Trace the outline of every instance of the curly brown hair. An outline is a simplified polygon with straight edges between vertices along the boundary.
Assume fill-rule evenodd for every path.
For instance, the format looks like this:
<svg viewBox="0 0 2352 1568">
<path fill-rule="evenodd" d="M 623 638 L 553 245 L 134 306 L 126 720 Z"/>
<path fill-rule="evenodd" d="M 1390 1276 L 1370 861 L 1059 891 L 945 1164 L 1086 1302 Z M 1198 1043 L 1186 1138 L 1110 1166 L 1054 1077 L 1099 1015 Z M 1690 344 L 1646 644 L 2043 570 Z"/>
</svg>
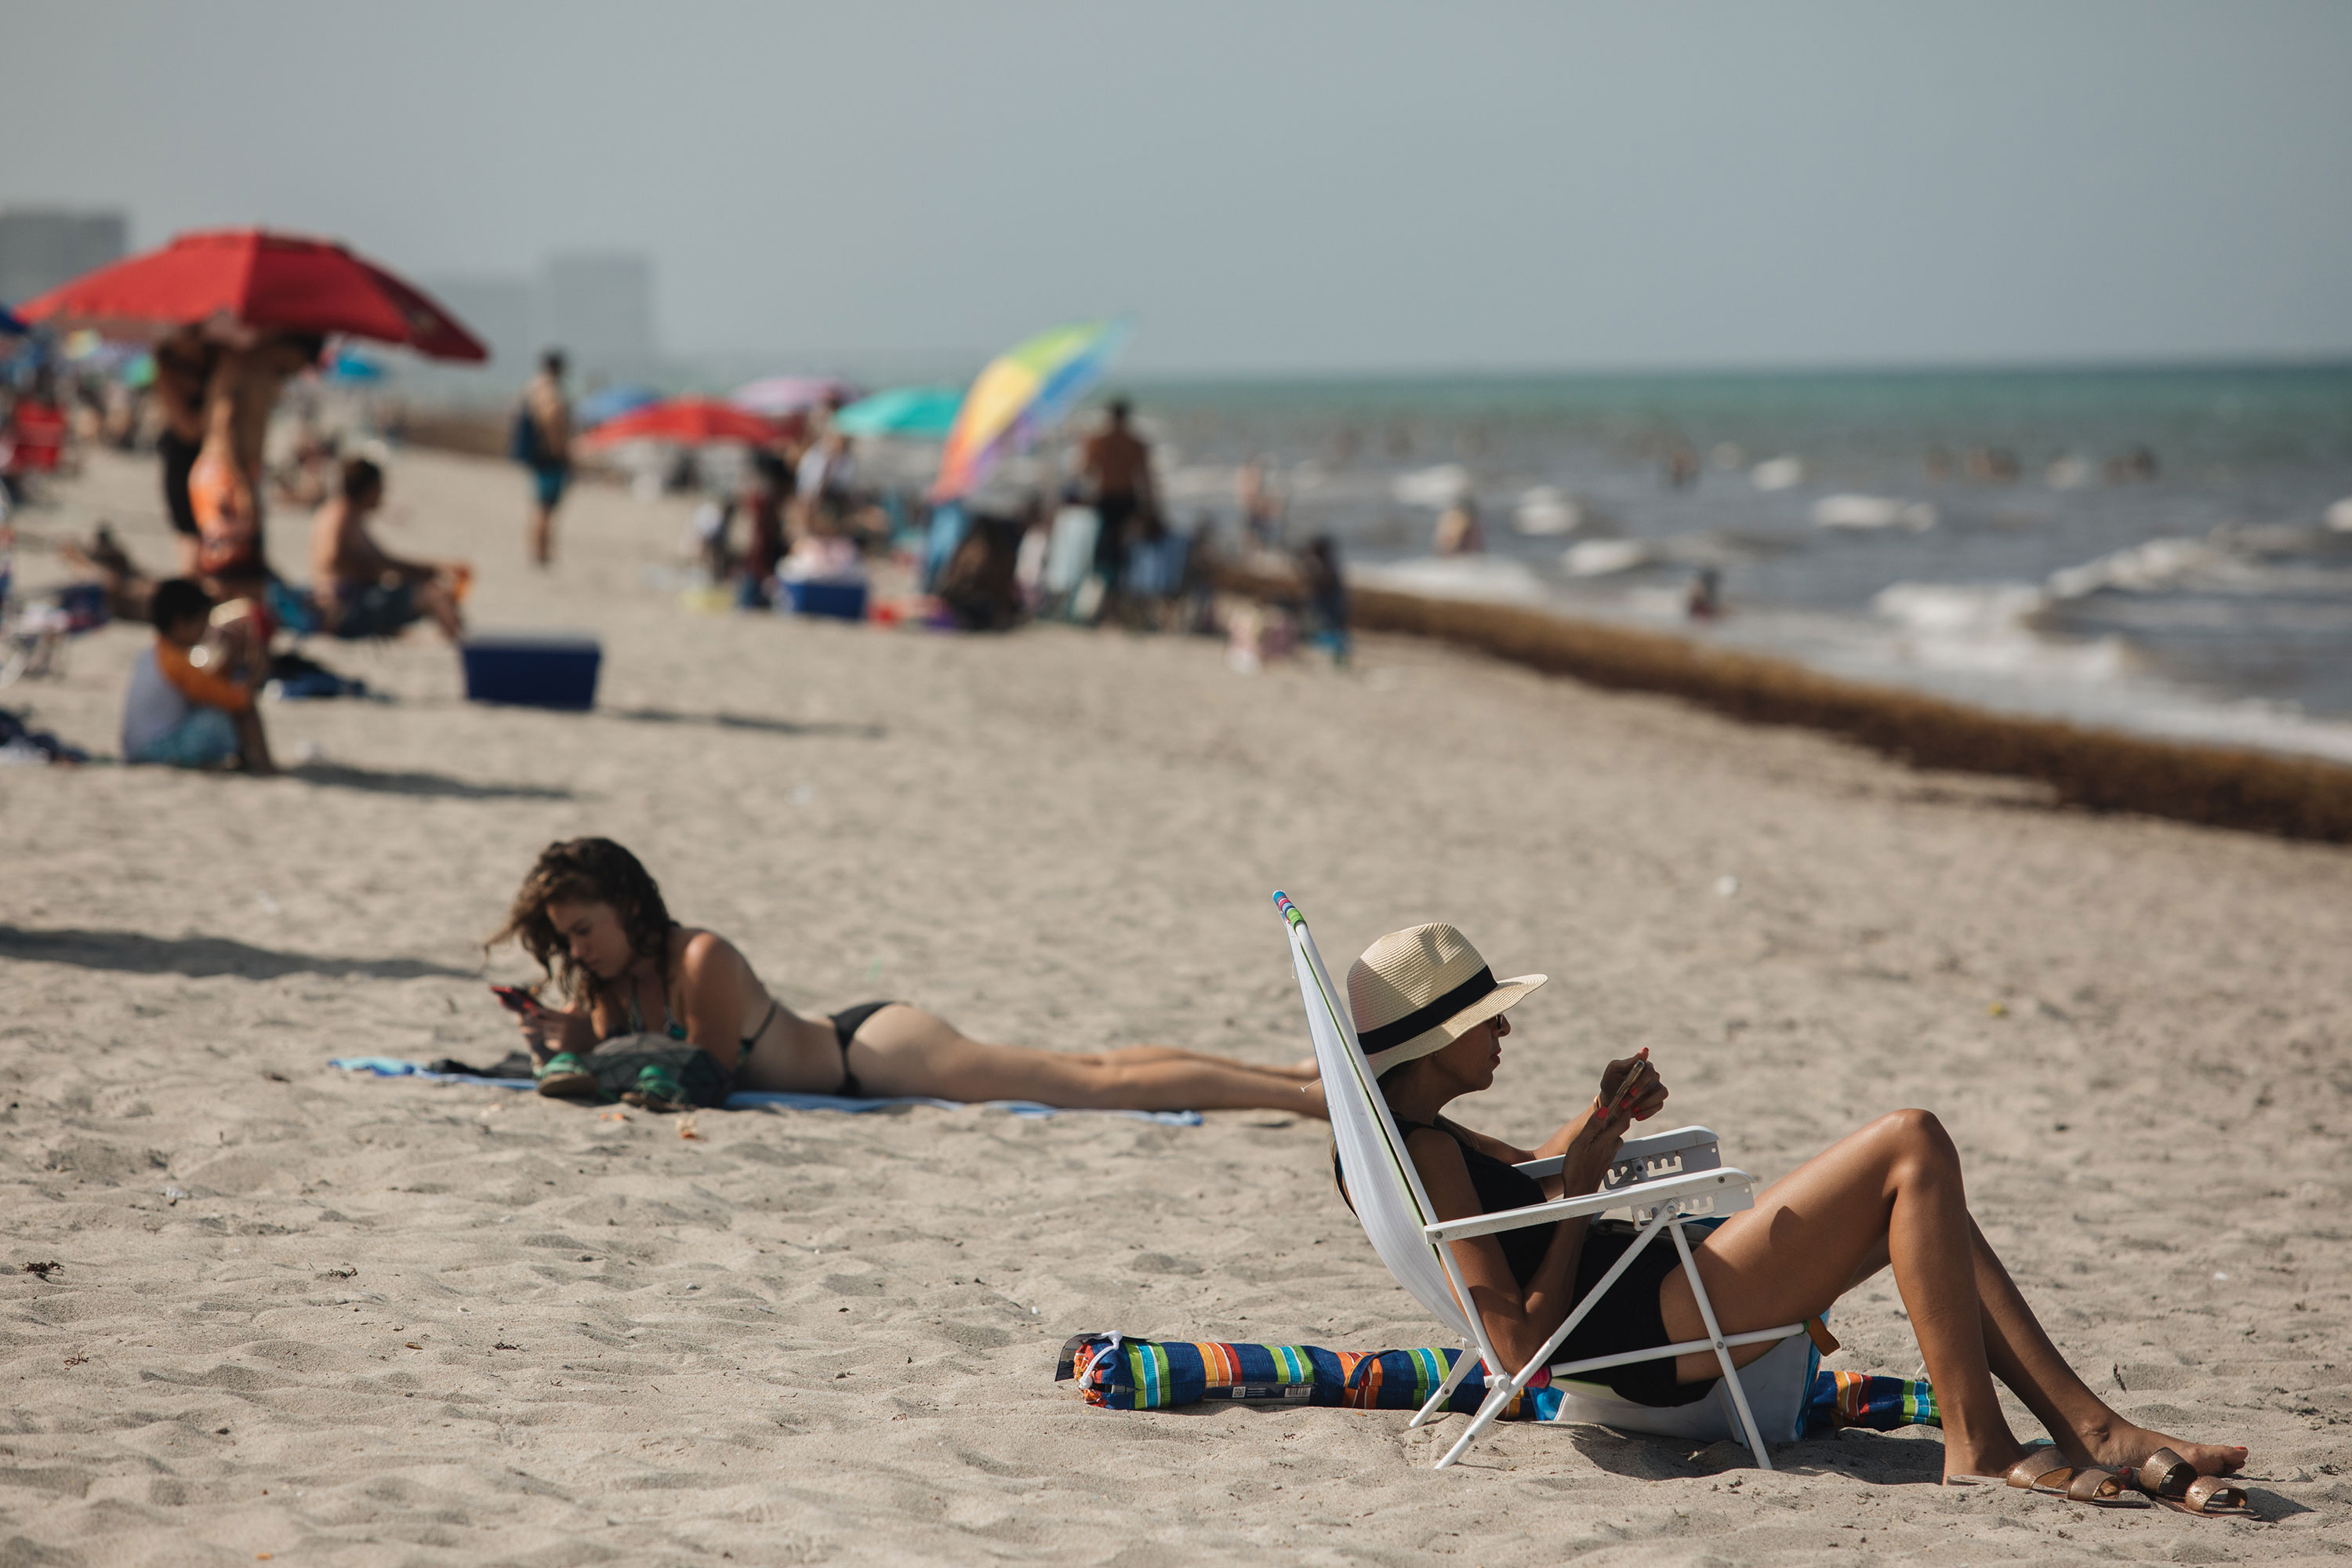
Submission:
<svg viewBox="0 0 2352 1568">
<path fill-rule="evenodd" d="M 605 837 L 583 837 L 550 844 L 541 854 L 519 890 L 503 927 L 486 941 L 485 951 L 510 940 L 518 942 L 561 987 L 568 1001 L 591 1001 L 597 987 L 596 978 L 573 961 L 568 942 L 556 930 L 546 910 L 552 901 L 608 903 L 615 910 L 633 952 L 667 967 L 669 934 L 676 927 L 655 880 L 630 850 Z"/>
</svg>

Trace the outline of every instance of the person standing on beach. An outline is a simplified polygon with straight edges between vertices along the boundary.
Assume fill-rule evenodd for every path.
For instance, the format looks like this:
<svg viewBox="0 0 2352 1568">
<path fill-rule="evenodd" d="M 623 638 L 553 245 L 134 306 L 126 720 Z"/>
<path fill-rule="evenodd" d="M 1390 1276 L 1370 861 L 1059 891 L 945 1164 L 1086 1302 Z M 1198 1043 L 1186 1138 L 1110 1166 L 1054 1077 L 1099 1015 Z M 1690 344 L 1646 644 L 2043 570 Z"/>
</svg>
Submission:
<svg viewBox="0 0 2352 1568">
<path fill-rule="evenodd" d="M 544 569 L 551 563 L 554 516 L 569 481 L 572 416 L 564 387 L 566 359 L 561 349 L 543 353 L 541 370 L 528 385 L 515 421 L 512 455 L 529 468 L 532 475 L 534 505 L 528 543 L 533 563 Z"/>
<path fill-rule="evenodd" d="M 156 441 L 168 517 L 179 542 L 181 574 L 193 574 L 197 567 L 198 529 L 189 488 L 190 474 L 202 448 L 206 430 L 205 403 L 219 349 L 203 338 L 198 328 L 184 328 L 157 343 L 152 353 L 155 373 L 153 389 L 163 426 Z"/>
<path fill-rule="evenodd" d="M 787 542 L 785 515 L 794 493 L 794 467 L 774 451 L 761 451 L 752 454 L 752 479 L 743 500 L 749 519 L 749 537 L 737 592 L 738 608 L 764 609 L 772 604 L 770 584 L 784 555 Z"/>
<path fill-rule="evenodd" d="M 1439 519 L 1433 538 L 1433 552 L 1442 556 L 1482 553 L 1485 549 L 1485 540 L 1474 497 L 1465 491 L 1458 497 Z"/>
<path fill-rule="evenodd" d="M 203 441 L 186 479 L 190 503 L 197 531 L 196 565 L 210 590 L 221 600 L 258 599 L 273 574 L 267 562 L 262 504 L 263 459 L 268 422 L 286 381 L 316 363 L 325 340 L 319 334 L 273 333 L 219 355 L 207 389 Z"/>
<path fill-rule="evenodd" d="M 1139 520 L 1148 512 L 1153 500 L 1150 448 L 1130 428 L 1131 405 L 1119 397 L 1108 404 L 1107 423 L 1081 447 L 1079 471 L 1088 489 L 1099 521 L 1094 564 L 1104 584 L 1106 606 L 1118 596 L 1123 582 L 1129 549 L 1136 536 Z"/>
</svg>

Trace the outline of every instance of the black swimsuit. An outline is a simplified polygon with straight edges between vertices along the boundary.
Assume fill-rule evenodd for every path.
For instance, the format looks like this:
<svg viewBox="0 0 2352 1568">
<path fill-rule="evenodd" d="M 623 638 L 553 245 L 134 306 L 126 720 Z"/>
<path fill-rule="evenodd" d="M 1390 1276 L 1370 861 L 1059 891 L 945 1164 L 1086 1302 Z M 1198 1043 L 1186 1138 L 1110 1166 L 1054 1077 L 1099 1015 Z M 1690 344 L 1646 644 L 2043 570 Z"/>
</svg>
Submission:
<svg viewBox="0 0 2352 1568">
<path fill-rule="evenodd" d="M 859 1027 L 879 1010 L 897 1004 L 886 1001 L 863 1004 L 830 1016 L 843 1058 L 843 1080 L 834 1093 L 843 1098 L 865 1098 L 865 1091 L 848 1064 L 848 1050 Z M 769 1010 L 752 1034 L 740 1041 L 734 1076 L 740 1077 L 755 1045 L 780 1008 L 781 1004 L 772 999 Z M 632 1031 L 644 1032 L 633 995 L 629 1002 Z M 667 1031 L 674 1038 L 685 1039 L 685 1028 L 672 1021 Z"/>
<path fill-rule="evenodd" d="M 736 1071 L 740 1075 L 744 1059 L 748 1058 L 758 1039 L 780 1009 L 780 1004 L 773 999 L 761 1022 L 751 1035 L 740 1039 Z M 629 1034 L 647 1033 L 635 996 L 633 993 L 627 999 Z M 688 1039 L 687 1026 L 669 1015 L 665 995 L 665 1032 L 667 1037 L 683 1042 Z"/>
<path fill-rule="evenodd" d="M 1668 1237 L 1651 1243 L 1554 1353 L 1558 1362 L 1576 1362 L 1670 1343 L 1657 1300 L 1661 1282 L 1681 1265 Z M 1454 1138 L 1484 1214 L 1543 1203 L 1547 1197 L 1539 1182 L 1460 1138 L 1447 1127 L 1399 1120 L 1396 1126 L 1406 1136 L 1424 1129 Z M 1629 1401 L 1655 1408 L 1690 1404 L 1712 1392 L 1710 1382 L 1677 1384 L 1672 1359 L 1658 1359 L 1595 1370 L 1580 1380 L 1601 1383 Z M 1576 1268 L 1574 1300 L 1580 1305 L 1633 1243 L 1633 1230 L 1622 1222 L 1590 1221 Z M 1524 1289 L 1536 1273 L 1551 1244 L 1558 1221 L 1495 1234 L 1515 1279 Z"/>
<path fill-rule="evenodd" d="M 846 1098 L 865 1098 L 865 1092 L 848 1061 L 848 1053 L 857 1030 L 876 1013 L 897 1003 L 878 1001 L 856 1005 L 829 1016 L 843 1057 L 843 1080 L 835 1094 Z"/>
</svg>

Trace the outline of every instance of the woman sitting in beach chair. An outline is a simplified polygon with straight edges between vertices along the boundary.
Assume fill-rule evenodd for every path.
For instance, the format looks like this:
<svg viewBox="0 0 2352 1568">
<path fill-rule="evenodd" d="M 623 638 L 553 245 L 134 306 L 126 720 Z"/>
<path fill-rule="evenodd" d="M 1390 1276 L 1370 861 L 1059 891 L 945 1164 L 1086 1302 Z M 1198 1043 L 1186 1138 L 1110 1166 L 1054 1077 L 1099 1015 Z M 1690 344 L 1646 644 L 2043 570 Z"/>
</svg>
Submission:
<svg viewBox="0 0 2352 1568">
<path fill-rule="evenodd" d="M 1695 1255 L 1724 1336 L 1819 1318 L 1846 1291 L 1891 1265 L 1942 1415 L 1946 1480 L 1994 1479 L 2088 1503 L 2141 1506 L 2127 1483 L 2192 1512 L 2240 1511 L 2243 1493 L 2209 1479 L 2242 1468 L 2245 1448 L 2191 1444 L 2131 1424 L 2101 1401 L 2061 1357 L 1969 1212 L 1957 1149 L 1932 1113 L 1904 1109 L 1874 1121 L 1803 1163 L 1714 1230 Z M 1668 1093 L 1644 1056 L 1608 1063 L 1594 1102 L 1532 1152 L 1468 1130 L 1444 1115 L 1451 1101 L 1491 1087 L 1510 1026 L 1505 1010 L 1546 982 L 1542 974 L 1499 981 L 1454 926 L 1431 923 L 1381 938 L 1351 967 L 1347 992 L 1361 1047 L 1439 1220 L 1458 1220 L 1599 1191 L 1632 1121 L 1656 1113 Z M 1625 1228 L 1600 1229 L 1577 1217 L 1451 1242 L 1471 1300 L 1498 1352 L 1514 1367 L 1531 1362 L 1633 1240 Z M 1570 1362 L 1711 1337 L 1675 1251 L 1661 1245 L 1643 1252 L 1559 1348 Z M 1596 1373 L 1623 1399 L 1657 1407 L 1685 1405 L 1707 1394 L 1721 1371 L 1713 1351 L 1704 1350 Z M 2048 1428 L 2056 1447 L 2028 1452 L 2010 1430 L 1992 1384 L 2005 1383 Z M 1559 1174 L 1541 1181 L 1514 1166 L 1561 1155 Z M 1732 1350 L 1735 1365 L 1755 1361 L 1774 1347 L 1765 1342 Z"/>
<path fill-rule="evenodd" d="M 1165 1047 L 1131 1047 L 1082 1054 L 974 1041 L 932 1013 L 901 1002 L 871 1002 L 824 1017 L 803 1019 L 772 997 L 739 950 L 717 934 L 673 921 L 654 879 L 629 850 L 608 839 L 589 837 L 551 844 L 540 855 L 491 945 L 513 939 L 562 986 L 568 1008 L 529 1007 L 519 1014 L 542 1095 L 593 1098 L 602 1091 L 592 1056 L 604 1042 L 632 1036 L 663 1037 L 698 1047 L 715 1062 L 719 1080 L 735 1089 L 865 1097 L 926 1097 L 964 1101 L 1024 1100 L 1066 1108 L 1140 1110 L 1273 1109 L 1321 1116 L 1324 1109 L 1314 1061 L 1273 1068 Z M 687 1100 L 673 1068 L 656 1064 L 622 1098 L 656 1109 L 672 1109 Z"/>
</svg>

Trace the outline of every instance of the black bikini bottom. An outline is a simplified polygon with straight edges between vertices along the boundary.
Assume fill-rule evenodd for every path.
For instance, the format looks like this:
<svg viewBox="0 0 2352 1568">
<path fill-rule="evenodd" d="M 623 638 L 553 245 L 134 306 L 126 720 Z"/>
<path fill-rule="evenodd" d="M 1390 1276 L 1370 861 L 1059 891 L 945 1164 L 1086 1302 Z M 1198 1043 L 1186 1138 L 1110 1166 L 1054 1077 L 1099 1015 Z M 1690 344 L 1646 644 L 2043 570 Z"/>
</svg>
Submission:
<svg viewBox="0 0 2352 1568">
<path fill-rule="evenodd" d="M 835 1030 L 843 1058 L 844 1079 L 835 1094 L 847 1098 L 866 1098 L 862 1086 L 848 1063 L 849 1048 L 859 1028 L 876 1013 L 897 1003 L 889 1001 L 877 1001 L 856 1005 L 832 1016 L 828 1018 Z"/>
<path fill-rule="evenodd" d="M 1559 1363 L 1591 1359 L 1670 1343 L 1657 1300 L 1661 1282 L 1682 1265 L 1670 1236 L 1653 1239 L 1640 1256 L 1572 1332 L 1555 1356 Z M 1714 1379 L 1678 1384 L 1673 1358 L 1639 1362 L 1578 1375 L 1583 1380 L 1601 1383 L 1630 1402 L 1654 1407 L 1673 1407 L 1695 1402 L 1712 1392 Z M 1575 1297 L 1580 1303 L 1632 1244 L 1633 1227 L 1623 1221 L 1595 1222 L 1590 1226 L 1579 1258 Z M 1693 1223 L 1685 1226 L 1696 1245 L 1714 1225 Z"/>
</svg>

